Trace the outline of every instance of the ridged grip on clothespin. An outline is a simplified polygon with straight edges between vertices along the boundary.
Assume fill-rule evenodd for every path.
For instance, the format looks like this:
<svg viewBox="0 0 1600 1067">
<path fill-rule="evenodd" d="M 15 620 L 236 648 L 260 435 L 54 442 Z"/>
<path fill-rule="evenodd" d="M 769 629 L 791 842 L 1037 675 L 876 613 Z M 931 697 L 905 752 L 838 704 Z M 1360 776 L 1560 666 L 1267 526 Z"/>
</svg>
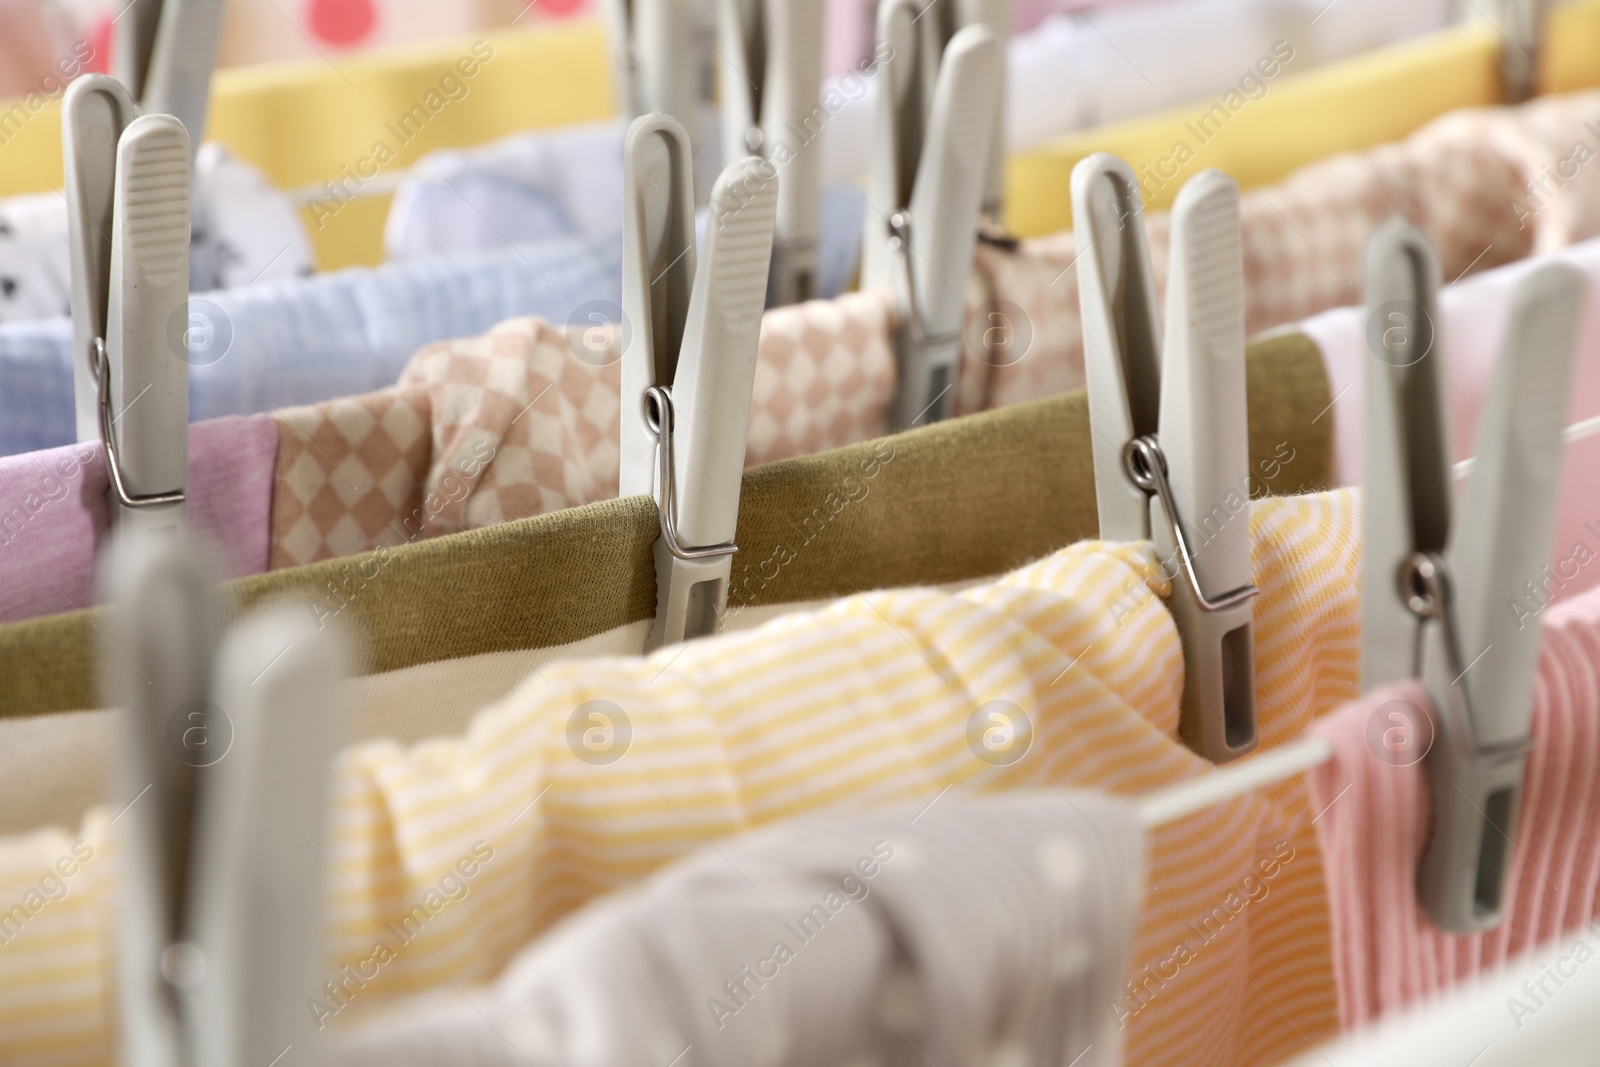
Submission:
<svg viewBox="0 0 1600 1067">
<path fill-rule="evenodd" d="M 1464 933 L 1497 925 L 1503 917 L 1507 872 L 1516 855 L 1514 842 L 1530 734 L 1534 682 L 1541 642 L 1540 622 L 1515 611 L 1529 579 L 1537 581 L 1548 564 L 1559 504 L 1564 450 L 1563 439 L 1585 285 L 1584 274 L 1568 264 L 1550 263 L 1531 272 L 1518 283 L 1476 443 L 1476 459 L 1457 522 L 1450 529 L 1447 576 L 1454 609 L 1453 635 L 1437 623 L 1426 627 L 1421 676 L 1431 702 L 1443 720 L 1427 759 L 1434 797 L 1434 824 L 1419 870 L 1419 895 L 1430 916 L 1445 929 Z"/>
<path fill-rule="evenodd" d="M 161 20 L 153 46 L 152 56 L 138 99 L 145 113 L 174 115 L 190 133 L 191 164 L 202 140 L 208 111 L 211 78 L 215 67 L 224 4 L 222 0 L 164 0 Z"/>
<path fill-rule="evenodd" d="M 110 379 L 111 430 L 119 453 L 122 479 L 134 497 L 182 492 L 187 474 L 188 380 L 187 328 L 190 159 L 188 134 L 181 122 L 169 115 L 144 115 L 129 124 L 118 143 L 105 345 Z M 166 529 L 183 523 L 182 501 L 158 507 L 119 508 L 119 522 L 150 529 Z"/>
<path fill-rule="evenodd" d="M 349 658 L 338 628 L 324 628 L 304 603 L 284 602 L 256 611 L 231 628 L 218 653 L 214 684 L 215 702 L 231 728 L 232 750 L 202 771 L 202 806 L 196 832 L 196 905 L 187 937 L 203 966 L 188 1001 L 193 1062 L 218 1067 L 263 1067 L 278 1060 L 315 1064 L 320 1026 L 311 1009 L 312 998 L 325 998 L 324 983 L 333 978 L 324 948 L 324 894 L 329 874 L 322 850 L 327 834 L 328 787 L 334 756 L 345 739 L 345 689 Z"/>
<path fill-rule="evenodd" d="M 192 833 L 199 768 L 215 751 L 210 687 L 212 659 L 222 617 L 207 556 L 182 538 L 145 533 L 118 539 L 101 557 L 99 586 L 104 599 L 113 604 L 111 624 L 101 635 L 98 652 L 105 705 L 120 708 L 114 777 L 117 813 L 112 824 L 121 842 L 122 870 L 117 911 L 120 1054 L 133 1067 L 169 1067 L 184 1061 L 179 996 L 168 979 L 171 947 L 182 939 L 185 917 L 195 896 L 191 875 L 195 848 Z"/>
<path fill-rule="evenodd" d="M 1079 162 L 1072 171 L 1071 193 L 1078 252 L 1076 260 L 1084 345 L 1084 354 L 1100 537 L 1107 540 L 1134 541 L 1151 537 L 1149 495 L 1128 476 L 1124 452 L 1128 441 L 1157 432 L 1161 400 L 1161 326 L 1138 186 L 1133 171 L 1123 160 L 1106 153 L 1096 153 Z"/>
<path fill-rule="evenodd" d="M 1167 295 L 1167 331 L 1162 362 L 1158 437 L 1164 452 L 1172 495 L 1187 542 L 1197 590 L 1186 581 L 1174 581 L 1170 603 L 1184 647 L 1186 669 L 1180 733 L 1190 747 L 1215 763 L 1226 762 L 1253 750 L 1257 743 L 1252 602 L 1247 597 L 1222 608 L 1206 606 L 1201 597 L 1216 600 L 1251 586 L 1249 505 L 1251 491 L 1244 354 L 1243 266 L 1238 186 L 1221 171 L 1207 170 L 1183 185 L 1172 212 L 1172 263 Z M 1158 556 L 1170 560 L 1179 551 L 1160 512 L 1164 502 L 1153 499 L 1151 524 Z"/>
<path fill-rule="evenodd" d="M 675 523 L 677 538 L 688 547 L 725 546 L 730 550 L 703 558 L 684 558 L 669 552 L 665 535 L 655 546 L 658 592 L 657 615 L 646 645 L 649 649 L 715 632 L 726 603 L 745 454 L 760 326 L 778 195 L 776 181 L 758 158 L 749 157 L 725 169 L 712 191 L 705 252 L 697 269 L 680 356 L 669 397 L 674 410 L 663 431 L 671 440 L 673 485 L 661 494 L 660 505 Z"/>
</svg>

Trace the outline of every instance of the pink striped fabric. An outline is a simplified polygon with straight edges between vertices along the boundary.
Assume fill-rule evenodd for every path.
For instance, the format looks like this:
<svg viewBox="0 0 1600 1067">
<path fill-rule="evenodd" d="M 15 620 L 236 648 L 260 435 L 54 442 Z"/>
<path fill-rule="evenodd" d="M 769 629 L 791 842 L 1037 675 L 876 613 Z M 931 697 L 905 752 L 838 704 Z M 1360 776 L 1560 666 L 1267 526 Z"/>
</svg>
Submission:
<svg viewBox="0 0 1600 1067">
<path fill-rule="evenodd" d="M 1600 592 L 1550 607 L 1544 618 L 1543 646 L 1535 685 L 1533 740 L 1515 841 L 1505 921 L 1498 929 L 1466 937 L 1440 932 L 1418 907 L 1413 886 L 1430 819 L 1428 787 L 1422 763 L 1396 767 L 1369 748 L 1369 722 L 1389 700 L 1404 699 L 1429 707 L 1416 683 L 1375 690 L 1317 723 L 1312 732 L 1332 742 L 1337 755 L 1311 775 L 1319 836 L 1325 856 L 1342 1027 L 1356 1027 L 1497 966 L 1600 915 Z"/>
</svg>

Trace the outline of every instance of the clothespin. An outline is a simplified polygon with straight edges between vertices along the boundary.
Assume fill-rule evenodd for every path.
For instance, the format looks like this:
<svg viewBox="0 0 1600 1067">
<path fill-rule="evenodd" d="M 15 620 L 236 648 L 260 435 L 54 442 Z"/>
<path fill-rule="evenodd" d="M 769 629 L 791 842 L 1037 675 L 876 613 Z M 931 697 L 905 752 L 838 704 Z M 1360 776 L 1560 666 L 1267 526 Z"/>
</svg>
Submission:
<svg viewBox="0 0 1600 1067">
<path fill-rule="evenodd" d="M 1538 68 L 1539 58 L 1543 50 L 1550 0 L 1497 0 L 1491 6 L 1491 19 L 1501 38 L 1499 61 L 1504 102 L 1511 105 L 1525 102 L 1533 96 L 1537 88 L 1537 79 L 1543 75 Z"/>
<path fill-rule="evenodd" d="M 1524 582 L 1547 566 L 1559 501 L 1562 438 L 1584 282 L 1578 270 L 1558 262 L 1533 270 L 1518 284 L 1477 440 L 1476 458 L 1459 515 L 1453 515 L 1446 366 L 1436 328 L 1437 259 L 1426 235 L 1398 219 L 1377 231 L 1366 249 L 1368 341 L 1363 522 L 1362 689 L 1419 676 L 1437 719 L 1425 758 L 1433 790 L 1433 831 L 1418 871 L 1419 899 L 1437 925 L 1454 933 L 1486 929 L 1500 922 L 1529 740 L 1534 675 L 1542 632 L 1507 607 L 1518 602 Z"/>
<path fill-rule="evenodd" d="M 223 0 L 132 0 L 118 17 L 119 28 L 114 73 L 146 113 L 175 115 L 189 131 L 192 148 L 190 163 L 202 140 L 209 101 L 210 85 L 219 42 Z"/>
<path fill-rule="evenodd" d="M 823 0 L 777 0 L 769 13 L 766 0 L 721 0 L 719 14 L 723 159 L 731 161 L 753 154 L 766 161 L 768 173 L 780 174 L 773 259 L 769 274 L 767 306 L 781 306 L 814 298 L 817 269 L 821 183 L 820 131 L 829 116 L 821 107 Z"/>
<path fill-rule="evenodd" d="M 1179 732 L 1189 746 L 1215 763 L 1226 762 L 1253 750 L 1257 742 L 1254 674 L 1249 515 L 1250 482 L 1244 364 L 1243 277 L 1237 184 L 1220 171 L 1206 170 L 1181 188 L 1172 212 L 1172 248 L 1164 348 L 1137 182 L 1126 162 L 1101 152 L 1078 163 L 1072 174 L 1072 203 L 1082 247 L 1078 271 L 1101 538 L 1112 540 L 1152 540 L 1174 583 L 1170 606 L 1182 640 L 1186 670 Z"/>
<path fill-rule="evenodd" d="M 198 1064 L 239 1067 L 272 1062 L 292 1046 L 302 1061 L 312 1050 L 316 1030 L 304 1002 L 321 984 L 323 861 L 313 843 L 324 836 L 328 770 L 341 734 L 346 653 L 337 633 L 323 633 L 307 611 L 284 606 L 263 609 L 228 630 L 219 641 L 221 610 L 209 566 L 181 534 L 161 538 L 147 533 L 130 538 L 112 563 L 103 560 L 102 579 L 117 612 L 100 656 L 110 704 L 120 707 L 116 776 L 121 806 L 115 824 L 125 846 L 117 928 L 121 1054 L 134 1067 Z"/>
<path fill-rule="evenodd" d="M 619 108 L 627 118 L 634 119 L 657 112 L 670 115 L 691 132 L 700 168 L 695 177 L 695 203 L 704 203 L 709 189 L 706 165 L 716 163 L 716 144 L 706 142 L 703 114 L 711 72 L 700 63 L 706 52 L 703 35 L 679 0 L 605 0 Z"/>
<path fill-rule="evenodd" d="M 704 253 L 696 264 L 689 137 L 677 121 L 662 114 L 638 118 L 628 130 L 624 156 L 625 178 L 621 468 L 621 494 L 655 493 L 662 531 L 654 549 L 659 601 L 647 648 L 714 633 L 726 602 L 744 461 L 758 341 L 778 197 L 777 180 L 758 158 L 748 156 L 725 169 L 711 192 Z"/>
<path fill-rule="evenodd" d="M 105 444 L 114 514 L 124 528 L 170 528 L 183 522 L 187 457 L 190 138 L 182 123 L 170 115 L 140 115 L 126 90 L 112 78 L 88 74 L 69 85 L 63 104 L 63 135 L 73 277 L 74 377 L 79 440 L 101 439 Z"/>
<path fill-rule="evenodd" d="M 878 140 L 863 255 L 862 284 L 897 291 L 902 326 L 896 342 L 900 376 L 891 418 L 896 429 L 944 419 L 950 411 L 959 359 L 961 319 L 976 237 L 1001 84 L 1001 44 L 991 30 L 978 24 L 958 29 L 940 54 L 918 22 L 916 0 L 888 0 L 879 10 L 878 39 L 889 47 L 879 73 Z"/>
<path fill-rule="evenodd" d="M 1012 34 L 1013 13 L 1011 0 L 962 0 L 958 8 L 960 25 L 979 24 L 985 26 L 994 34 L 1000 45 L 1002 68 L 995 108 L 997 119 L 992 126 L 992 140 L 988 158 L 989 166 L 980 207 L 980 214 L 989 226 L 999 229 L 1003 222 L 1003 182 L 1007 151 L 1006 121 L 1007 105 L 1005 73 L 1008 43 Z"/>
</svg>

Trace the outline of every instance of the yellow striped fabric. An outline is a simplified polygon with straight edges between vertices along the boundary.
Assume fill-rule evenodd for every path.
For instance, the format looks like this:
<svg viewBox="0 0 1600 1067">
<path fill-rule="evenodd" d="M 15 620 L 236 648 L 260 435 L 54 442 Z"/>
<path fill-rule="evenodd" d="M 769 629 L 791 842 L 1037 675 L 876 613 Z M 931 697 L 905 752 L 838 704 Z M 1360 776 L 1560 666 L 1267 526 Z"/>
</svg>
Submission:
<svg viewBox="0 0 1600 1067">
<path fill-rule="evenodd" d="M 602 658 L 546 665 L 502 702 L 479 713 L 465 736 L 416 744 L 362 743 L 340 756 L 327 852 L 334 955 L 326 988 L 306 991 L 307 1010 L 338 1026 L 404 992 L 490 978 L 527 940 L 597 895 L 636 882 L 678 856 L 749 827 L 831 806 L 852 812 L 897 802 L 936 803 L 945 789 L 978 792 L 1053 785 L 1131 794 L 1206 772 L 1209 765 L 1176 742 L 1182 664 L 1177 633 L 1159 598 L 1167 589 L 1150 545 L 1082 542 L 992 582 L 957 592 L 917 589 L 869 593 L 759 627 L 639 657 Z M 1145 907 L 1125 997 L 1104 1007 L 1125 1025 L 1129 1064 L 1273 1064 L 1337 1026 L 1324 878 L 1304 782 L 1298 780 L 1159 829 L 1150 842 Z M 0 841 L 0 902 L 23 901 L 15 930 L 0 929 L 0 1063 L 112 1063 L 108 961 L 113 811 L 95 811 L 77 835 L 54 831 Z M 1259 597 L 1255 614 L 1262 743 L 1283 743 L 1357 692 L 1357 496 L 1346 491 L 1255 502 L 1250 520 Z M 50 872 L 76 849 L 93 857 Z"/>
</svg>

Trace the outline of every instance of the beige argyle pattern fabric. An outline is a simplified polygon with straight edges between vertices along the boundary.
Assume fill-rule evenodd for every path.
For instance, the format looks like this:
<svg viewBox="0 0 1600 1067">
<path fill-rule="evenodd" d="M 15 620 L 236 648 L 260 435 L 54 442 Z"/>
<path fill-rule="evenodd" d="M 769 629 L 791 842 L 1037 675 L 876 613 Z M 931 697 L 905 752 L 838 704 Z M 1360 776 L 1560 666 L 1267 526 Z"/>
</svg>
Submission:
<svg viewBox="0 0 1600 1067">
<path fill-rule="evenodd" d="M 278 569 L 333 558 L 431 535 L 422 489 L 430 455 L 428 396 L 414 390 L 392 388 L 367 395 L 277 411 L 275 415 L 279 434 L 268 567 Z"/>
<path fill-rule="evenodd" d="M 1435 241 L 1445 281 L 1600 235 L 1600 91 L 1543 99 L 1520 107 L 1464 110 L 1442 117 L 1400 143 L 1329 158 L 1302 169 L 1274 188 L 1245 188 L 1241 204 L 1247 333 L 1252 334 L 1359 301 L 1365 243 L 1380 224 L 1397 214 L 1419 226 Z M 980 246 L 968 299 L 969 313 L 960 408 L 966 411 L 1054 395 L 1084 384 L 1074 238 L 1069 232 L 1027 242 L 1015 254 Z M 1153 213 L 1145 220 L 1157 289 L 1164 297 L 1171 224 L 1166 213 Z M 1010 336 L 999 348 L 971 343 L 982 332 L 975 323 L 987 323 L 991 337 Z"/>
</svg>

